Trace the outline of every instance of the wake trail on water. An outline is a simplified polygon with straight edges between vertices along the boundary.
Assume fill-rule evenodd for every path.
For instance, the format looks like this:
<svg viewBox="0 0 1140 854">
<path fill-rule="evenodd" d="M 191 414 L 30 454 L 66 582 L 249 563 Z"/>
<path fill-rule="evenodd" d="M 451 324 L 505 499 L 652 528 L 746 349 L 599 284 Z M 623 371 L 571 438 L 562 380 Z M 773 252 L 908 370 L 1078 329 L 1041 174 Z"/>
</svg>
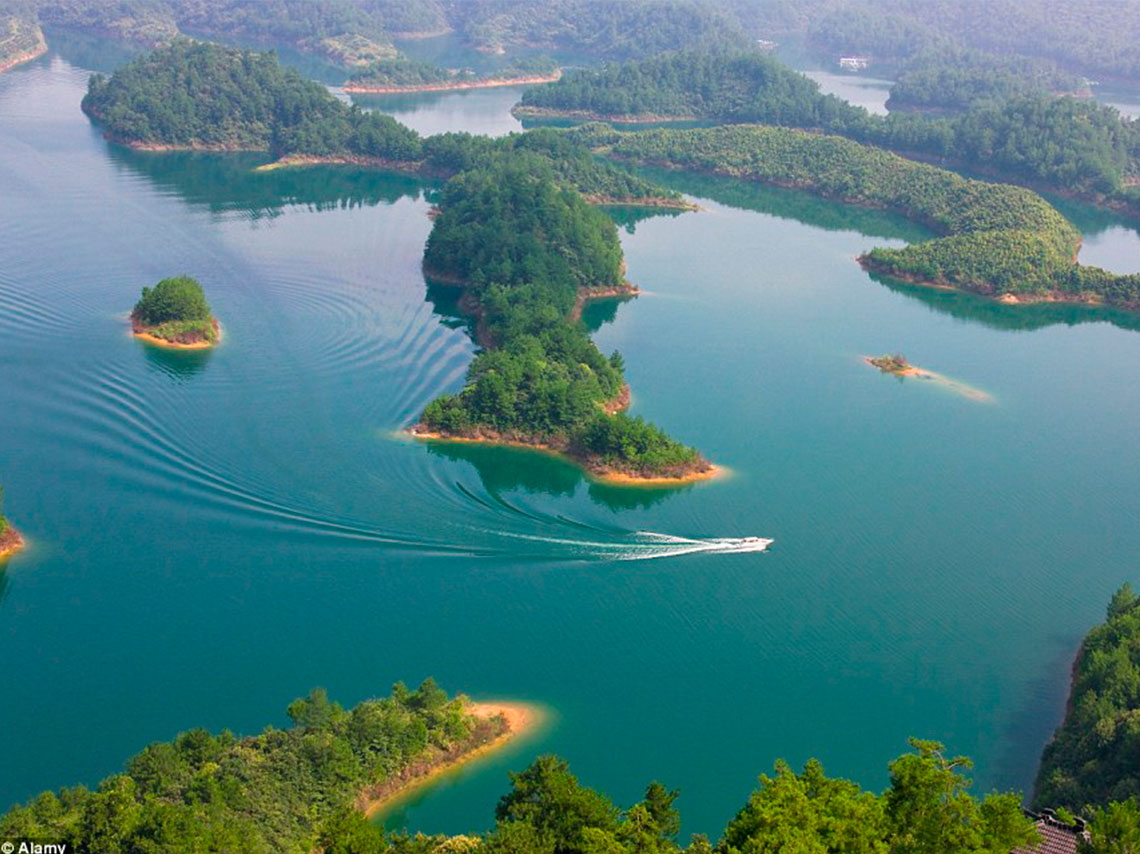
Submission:
<svg viewBox="0 0 1140 854">
<path fill-rule="evenodd" d="M 633 531 L 626 537 L 611 542 L 500 532 L 503 536 L 556 546 L 555 552 L 566 546 L 566 557 L 573 559 L 627 561 L 669 558 L 695 554 L 740 554 L 765 552 L 773 544 L 773 539 L 757 537 L 688 537 L 648 531 Z"/>
</svg>

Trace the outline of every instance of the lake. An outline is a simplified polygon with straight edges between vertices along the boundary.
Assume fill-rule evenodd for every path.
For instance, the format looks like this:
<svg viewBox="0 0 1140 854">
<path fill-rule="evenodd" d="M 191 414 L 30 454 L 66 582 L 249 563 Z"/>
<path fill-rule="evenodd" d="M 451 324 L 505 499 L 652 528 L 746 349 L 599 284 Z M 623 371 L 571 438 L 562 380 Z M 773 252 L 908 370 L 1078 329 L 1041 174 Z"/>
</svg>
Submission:
<svg viewBox="0 0 1140 854">
<path fill-rule="evenodd" d="M 0 667 L 4 675 L 0 802 L 23 800 L 44 788 L 99 781 L 145 745 L 196 725 L 245 733 L 286 723 L 285 705 L 318 684 L 346 706 L 431 674 L 450 691 L 535 702 L 550 711 L 540 734 L 408 801 L 387 823 L 437 833 L 487 828 L 508 773 L 545 751 L 565 755 L 581 779 L 628 805 L 652 778 L 680 789 L 684 831 L 717 834 L 775 760 L 819 757 L 830 772 L 878 789 L 909 734 L 939 739 L 977 760 L 978 789 L 1030 786 L 1042 744 L 1061 718 L 1074 650 L 1122 581 L 1138 579 L 1140 319 L 1115 312 L 1048 306 L 1018 308 L 874 279 L 853 261 L 859 252 L 924 236 L 904 220 L 761 187 L 680 174 L 663 177 L 702 204 L 703 212 L 653 217 L 617 211 L 631 279 L 646 290 L 636 301 L 594 305 L 586 316 L 603 351 L 624 353 L 635 411 L 732 469 L 730 479 L 673 491 L 595 486 L 570 465 L 519 450 L 426 446 L 394 437 L 435 395 L 459 388 L 474 349 L 452 294 L 427 288 L 420 267 L 433 186 L 405 177 L 333 168 L 253 174 L 257 155 L 137 154 L 108 145 L 78 109 L 88 73 L 55 54 L 0 77 L 0 459 L 8 513 L 31 543 L 0 575 Z M 216 352 L 170 353 L 131 339 L 125 317 L 144 285 L 184 272 L 201 279 L 226 332 Z M 509 99 L 495 90 L 400 104 L 421 129 L 509 130 Z M 1140 270 L 1136 226 L 1077 206 L 1067 211 L 1086 233 L 1084 260 Z M 984 403 L 939 384 L 897 380 L 866 367 L 861 357 L 891 351 L 990 395 Z M 710 538 L 775 537 L 767 554 L 710 554 Z"/>
</svg>

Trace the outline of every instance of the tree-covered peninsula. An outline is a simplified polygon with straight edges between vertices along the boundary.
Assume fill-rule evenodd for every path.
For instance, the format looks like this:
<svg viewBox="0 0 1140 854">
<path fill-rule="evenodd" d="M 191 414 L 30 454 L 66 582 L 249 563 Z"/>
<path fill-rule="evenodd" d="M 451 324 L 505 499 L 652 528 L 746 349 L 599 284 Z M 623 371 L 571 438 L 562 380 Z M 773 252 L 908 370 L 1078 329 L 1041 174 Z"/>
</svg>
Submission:
<svg viewBox="0 0 1140 854">
<path fill-rule="evenodd" d="M 24 545 L 22 537 L 7 519 L 3 512 L 4 494 L 3 485 L 0 483 L 0 561 L 19 550 Z"/>
<path fill-rule="evenodd" d="M 42 32 L 34 16 L 28 13 L 17 10 L 6 11 L 0 7 L 0 73 L 32 60 L 44 54 L 47 49 Z"/>
<path fill-rule="evenodd" d="M 759 123 L 831 133 L 925 159 L 933 159 L 1021 183 L 1046 187 L 1140 215 L 1140 121 L 1124 119 L 1115 109 L 1091 102 L 1039 93 L 1003 100 L 978 102 L 962 115 L 949 118 L 931 118 L 907 113 L 880 117 L 819 91 L 816 84 L 763 53 L 694 53 L 663 56 L 566 74 L 559 82 L 526 91 L 515 113 L 522 116 L 566 116 L 609 121 L 707 120 L 722 123 Z"/>
<path fill-rule="evenodd" d="M 69 844 L 68 850 L 90 854 L 127 854 L 133 852 L 228 852 L 244 854 L 309 854 L 313 852 L 366 852 L 386 849 L 357 847 L 355 840 L 378 834 L 362 814 L 370 803 L 513 734 L 507 707 L 473 705 L 464 697 L 451 698 L 429 678 L 414 692 L 398 683 L 387 698 L 366 700 L 347 711 L 318 689 L 288 705 L 289 729 L 266 728 L 260 735 L 239 738 L 227 730 L 215 735 L 199 728 L 180 734 L 171 742 L 153 743 L 127 761 L 124 772 L 105 778 L 94 791 L 79 786 L 42 794 L 0 818 L 0 838 Z"/>
<path fill-rule="evenodd" d="M 1092 629 L 1084 639 L 1073 668 L 1071 693 L 1064 722 L 1044 751 L 1036 785 L 1035 804 L 1080 810 L 1089 805 L 1105 806 L 1111 801 L 1140 800 L 1140 742 L 1137 737 L 1140 717 L 1140 599 L 1127 583 L 1114 595 L 1108 607 L 1105 622 Z"/>
<path fill-rule="evenodd" d="M 1066 301 L 1110 304 L 1140 311 L 1140 274 L 1119 275 L 1075 262 L 1081 235 L 1063 216 L 1036 193 L 1020 187 L 982 182 L 846 139 L 777 127 L 740 125 L 691 129 L 659 129 L 622 133 L 603 125 L 591 125 L 572 132 L 576 139 L 619 161 L 700 171 L 806 190 L 827 198 L 896 211 L 936 231 L 941 236 L 898 249 L 874 248 L 859 259 L 869 269 L 914 282 L 959 288 L 1011 301 Z"/>
<path fill-rule="evenodd" d="M 413 693 L 398 685 L 391 698 L 366 701 L 346 712 L 318 690 L 288 707 L 294 726 L 248 738 L 190 730 L 169 743 L 154 743 L 128 761 L 124 773 L 106 778 L 94 792 L 79 787 L 44 793 L 0 818 L 3 838 L 65 843 L 80 854 L 127 854 L 131 852 L 277 852 L 284 854 L 718 854 L 1005 854 L 1040 840 L 1016 793 L 971 795 L 968 758 L 947 756 L 938 742 L 911 740 L 912 749 L 889 763 L 890 784 L 880 795 L 845 779 L 828 777 L 819 761 L 809 760 L 801 773 L 780 760 L 728 823 L 715 845 L 702 834 L 680 843 L 679 792 L 652 781 L 640 801 L 622 810 L 606 795 L 581 784 L 562 758 L 542 755 L 523 771 L 510 774 L 510 789 L 498 801 L 489 833 L 462 836 L 387 834 L 354 809 L 376 781 L 392 780 L 419 761 L 488 739 L 503 722 L 474 718 L 430 681 Z"/>
<path fill-rule="evenodd" d="M 576 315 L 585 299 L 630 295 L 636 290 L 625 281 L 622 253 L 614 222 L 569 188 L 559 186 L 554 171 L 538 157 L 518 155 L 460 173 L 445 186 L 423 261 L 427 275 L 464 287 L 463 304 L 476 319 L 476 336 L 484 349 L 471 364 L 463 391 L 433 400 L 412 432 L 431 437 L 513 443 L 562 451 L 595 475 L 617 479 L 681 481 L 709 476 L 715 469 L 697 452 L 674 441 L 655 426 L 621 412 L 629 402 L 621 356 L 616 352 L 607 358 L 595 347 Z"/>
<path fill-rule="evenodd" d="M 144 287 L 140 298 L 131 313 L 132 329 L 137 337 L 166 346 L 194 349 L 212 346 L 220 339 L 220 327 L 207 302 L 201 285 L 193 277 L 181 276 L 161 280 L 153 287 Z"/>
<path fill-rule="evenodd" d="M 560 68 L 554 60 L 545 56 L 518 58 L 507 65 L 493 71 L 481 73 L 468 69 L 451 69 L 403 57 L 374 63 L 353 74 L 344 85 L 344 91 L 350 93 L 397 93 L 447 91 L 552 82 L 560 78 Z"/>
</svg>

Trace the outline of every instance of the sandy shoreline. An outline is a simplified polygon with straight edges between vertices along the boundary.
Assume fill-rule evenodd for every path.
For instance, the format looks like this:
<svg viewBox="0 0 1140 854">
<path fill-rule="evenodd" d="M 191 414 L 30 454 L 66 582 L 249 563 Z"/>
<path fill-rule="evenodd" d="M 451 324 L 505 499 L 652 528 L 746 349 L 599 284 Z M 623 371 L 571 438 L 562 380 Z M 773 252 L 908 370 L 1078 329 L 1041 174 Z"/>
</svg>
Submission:
<svg viewBox="0 0 1140 854">
<path fill-rule="evenodd" d="M 386 789 L 376 797 L 366 798 L 360 807 L 367 817 L 374 817 L 396 802 L 428 786 L 439 778 L 475 760 L 496 752 L 512 741 L 532 731 L 544 718 L 538 707 L 522 703 L 508 702 L 481 702 L 469 704 L 467 712 L 488 722 L 499 715 L 505 720 L 506 729 L 490 741 L 474 747 L 449 760 L 432 766 L 423 772 L 399 781 L 391 789 Z"/>
<path fill-rule="evenodd" d="M 560 70 L 553 74 L 547 75 L 468 81 L 458 81 L 423 84 L 376 86 L 346 83 L 341 90 L 349 94 L 400 94 L 460 91 L 477 89 L 540 84 L 555 82 L 562 77 Z"/>
<path fill-rule="evenodd" d="M 0 536 L 0 560 L 3 560 L 21 550 L 27 544 L 21 535 L 9 522 L 4 531 Z"/>
<path fill-rule="evenodd" d="M 198 341 L 186 343 L 173 341 L 150 334 L 145 327 L 139 326 L 132 323 L 132 337 L 145 342 L 151 345 L 174 350 L 202 350 L 209 349 L 221 343 L 223 335 L 221 326 L 215 318 L 214 325 L 216 336 L 216 341 Z"/>
<path fill-rule="evenodd" d="M 682 486 L 723 477 L 730 472 L 726 467 L 710 463 L 708 468 L 679 477 L 647 477 L 609 470 L 600 471 L 592 468 L 585 462 L 549 444 L 500 438 L 451 436 L 425 429 L 417 425 L 401 432 L 419 441 L 460 444 L 478 444 L 490 446 L 517 448 L 549 455 L 570 463 L 581 469 L 587 478 L 596 482 L 610 485 L 634 487 L 665 487 Z"/>
</svg>

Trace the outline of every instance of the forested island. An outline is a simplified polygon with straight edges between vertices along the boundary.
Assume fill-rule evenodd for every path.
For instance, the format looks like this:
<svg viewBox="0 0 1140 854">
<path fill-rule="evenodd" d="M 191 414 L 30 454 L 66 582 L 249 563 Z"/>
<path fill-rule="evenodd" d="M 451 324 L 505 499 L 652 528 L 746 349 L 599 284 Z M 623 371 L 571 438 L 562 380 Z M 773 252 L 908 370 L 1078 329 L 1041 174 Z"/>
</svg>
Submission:
<svg viewBox="0 0 1140 854">
<path fill-rule="evenodd" d="M 1014 302 L 1056 301 L 1109 304 L 1140 311 L 1140 274 L 1118 275 L 1076 262 L 1081 234 L 1054 208 L 1034 192 L 1021 187 L 982 182 L 846 139 L 779 127 L 734 125 L 713 128 L 659 129 L 623 133 L 597 123 L 572 132 L 575 139 L 618 161 L 700 171 L 809 191 L 829 199 L 895 211 L 936 231 L 940 237 L 897 249 L 875 248 L 858 259 L 866 268 L 915 283 L 957 288 Z"/>
<path fill-rule="evenodd" d="M 561 452 L 600 478 L 618 481 L 679 483 L 712 476 L 717 470 L 697 452 L 667 437 L 658 427 L 622 413 L 629 400 L 620 353 L 603 356 L 573 315 L 584 300 L 637 293 L 624 277 L 624 263 L 615 223 L 572 190 L 558 185 L 553 170 L 539 158 L 518 156 L 463 172 L 446 184 L 424 255 L 427 276 L 464 287 L 462 306 L 477 319 L 476 336 L 483 349 L 470 366 L 463 391 L 433 400 L 411 432 L 420 437 L 515 444 Z"/>
<path fill-rule="evenodd" d="M 132 332 L 136 337 L 159 345 L 183 349 L 200 349 L 215 345 L 220 339 L 220 325 L 212 313 L 200 284 L 193 277 L 182 276 L 160 280 L 154 287 L 144 287 L 140 298 L 131 313 Z"/>
<path fill-rule="evenodd" d="M 589 150 L 550 130 L 491 139 L 464 133 L 446 133 L 425 138 L 388 116 L 351 107 L 332 96 L 325 88 L 282 66 L 273 54 L 181 40 L 129 63 L 109 77 L 93 75 L 82 108 L 100 124 L 109 140 L 140 150 L 179 150 L 264 151 L 279 159 L 276 165 L 293 166 L 338 163 L 385 168 L 441 178 L 521 152 L 544 158 L 555 171 L 558 182 L 583 194 L 591 203 L 647 205 L 683 209 L 694 208 L 679 195 L 593 158 Z"/>
<path fill-rule="evenodd" d="M 469 69 L 449 69 L 405 58 L 375 63 L 352 75 L 344 85 L 343 90 L 349 93 L 368 93 L 383 94 L 461 90 L 516 85 L 530 85 L 557 81 L 562 76 L 558 64 L 548 57 L 540 56 L 516 60 L 504 67 L 491 72 L 478 73 Z"/>
<path fill-rule="evenodd" d="M 1086 81 L 1078 75 L 1066 72 L 1049 60 L 1010 56 L 996 56 L 974 50 L 928 49 L 910 58 L 901 69 L 891 90 L 886 106 L 891 110 L 914 110 L 938 112 L 961 112 L 990 103 L 998 103 L 1046 94 L 1091 97 L 1091 92 Z"/>
<path fill-rule="evenodd" d="M 525 92 L 515 114 L 525 117 L 557 116 L 616 122 L 678 120 L 705 120 L 720 123 L 758 123 L 825 132 L 890 149 L 914 158 L 933 160 L 1103 204 L 1134 215 L 1140 215 L 1140 122 L 1123 119 L 1115 109 L 1085 100 L 1040 94 L 995 101 L 982 100 L 960 115 L 943 119 L 897 113 L 882 118 L 833 96 L 821 94 L 813 82 L 763 53 L 704 53 L 686 52 L 566 74 L 560 81 Z"/>
<path fill-rule="evenodd" d="M 3 502 L 4 496 L 3 485 L 0 483 L 0 560 L 3 560 L 21 549 L 24 544 L 22 536 L 11 524 L 3 513 Z"/>
</svg>

